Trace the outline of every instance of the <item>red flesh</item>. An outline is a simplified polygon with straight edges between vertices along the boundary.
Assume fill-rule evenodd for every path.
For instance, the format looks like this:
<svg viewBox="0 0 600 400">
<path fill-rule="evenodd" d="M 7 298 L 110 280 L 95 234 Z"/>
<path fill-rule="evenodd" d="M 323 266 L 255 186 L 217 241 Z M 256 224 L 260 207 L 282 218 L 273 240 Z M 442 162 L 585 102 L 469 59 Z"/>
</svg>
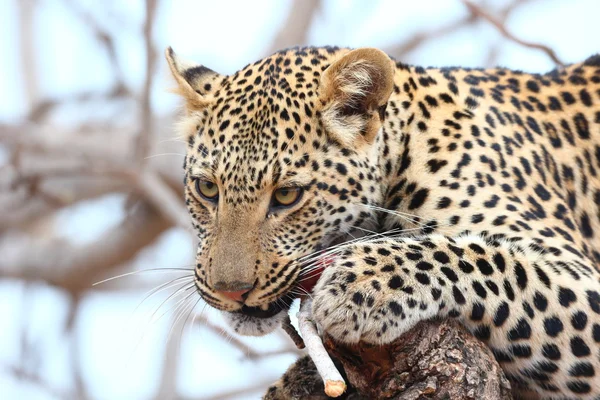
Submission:
<svg viewBox="0 0 600 400">
<path fill-rule="evenodd" d="M 326 256 L 318 261 L 319 266 L 317 267 L 308 274 L 309 278 L 302 281 L 298 286 L 305 290 L 307 293 L 311 293 L 314 287 L 318 281 L 324 269 L 333 263 L 335 257 L 331 256 Z"/>
</svg>

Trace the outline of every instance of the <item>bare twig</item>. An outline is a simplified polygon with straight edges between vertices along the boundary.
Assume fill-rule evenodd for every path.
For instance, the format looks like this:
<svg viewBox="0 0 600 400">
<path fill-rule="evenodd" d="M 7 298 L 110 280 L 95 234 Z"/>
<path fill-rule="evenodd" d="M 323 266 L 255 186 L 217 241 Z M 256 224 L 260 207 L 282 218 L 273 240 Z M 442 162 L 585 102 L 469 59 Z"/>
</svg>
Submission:
<svg viewBox="0 0 600 400">
<path fill-rule="evenodd" d="M 121 68 L 119 62 L 113 37 L 104 29 L 100 25 L 92 15 L 85 11 L 77 1 L 71 0 L 63 0 L 71 9 L 75 16 L 83 22 L 92 32 L 95 38 L 105 49 L 113 72 L 118 85 L 124 82 Z"/>
<path fill-rule="evenodd" d="M 155 400 L 166 400 L 173 399 L 177 391 L 177 376 L 179 369 L 181 346 L 181 337 L 179 333 L 185 327 L 186 318 L 179 318 L 179 313 L 175 313 L 171 318 L 171 331 L 167 339 L 167 343 L 163 350 L 162 363 L 162 372 L 159 386 L 156 392 Z"/>
<path fill-rule="evenodd" d="M 408 40 L 398 45 L 384 49 L 387 53 L 397 58 L 405 57 L 406 55 L 425 43 L 427 41 L 447 35 L 457 30 L 474 23 L 477 19 L 473 14 L 469 14 L 468 16 L 436 29 L 429 29 L 416 33 Z"/>
<path fill-rule="evenodd" d="M 125 83 L 119 62 L 113 37 L 104 29 L 100 25 L 92 15 L 84 10 L 78 2 L 73 0 L 63 0 L 77 18 L 81 19 L 87 27 L 91 30 L 94 37 L 106 51 L 115 79 L 115 83 L 108 90 L 99 92 L 91 91 L 85 91 L 68 96 L 64 98 L 47 98 L 39 100 L 36 98 L 32 98 L 38 103 L 33 103 L 28 116 L 28 121 L 38 122 L 42 121 L 54 108 L 62 104 L 84 102 L 84 101 L 123 98 L 129 97 L 131 93 Z M 26 73 L 28 87 L 35 82 L 35 74 Z M 36 63 L 29 61 L 22 64 L 31 69 Z M 34 3 L 31 0 L 21 2 L 25 4 Z M 29 25 L 33 26 L 30 21 Z"/>
<path fill-rule="evenodd" d="M 400 44 L 384 49 L 387 53 L 397 58 L 401 58 L 423 45 L 425 42 L 446 36 L 458 30 L 472 25 L 484 16 L 470 10 L 469 15 L 438 28 L 428 28 L 420 32 L 415 33 L 410 39 Z M 499 13 L 501 20 L 505 21 L 512 12 L 518 7 L 531 0 L 514 0 L 504 7 Z"/>
<path fill-rule="evenodd" d="M 228 344 L 232 345 L 242 352 L 245 358 L 253 360 L 284 354 L 294 354 L 298 355 L 303 354 L 291 346 L 277 350 L 265 352 L 258 352 L 236 337 L 231 335 L 229 332 L 222 327 L 212 322 L 202 315 L 194 316 L 194 322 L 216 334 L 216 335 L 225 339 Z"/>
<path fill-rule="evenodd" d="M 57 399 L 70 400 L 76 400 L 77 398 L 76 394 L 65 391 L 54 387 L 45 381 L 42 377 L 37 374 L 32 373 L 23 369 L 8 366 L 3 368 L 5 371 L 14 376 L 19 380 L 25 381 L 29 384 L 41 389 L 52 397 Z"/>
<path fill-rule="evenodd" d="M 69 342 L 70 346 L 69 350 L 71 363 L 72 375 L 74 380 L 75 392 L 76 390 L 78 400 L 85 400 L 89 398 L 84 379 L 81 372 L 80 363 L 80 342 L 75 328 L 77 319 L 81 309 L 81 297 L 79 293 L 71 293 L 70 299 L 69 310 L 65 324 L 65 330 L 70 338 Z"/>
<path fill-rule="evenodd" d="M 121 82 L 117 82 L 115 85 L 104 91 L 84 91 L 60 98 L 56 97 L 52 98 L 46 98 L 38 101 L 30 111 L 27 117 L 29 121 L 38 123 L 41 122 L 56 108 L 63 105 L 74 104 L 97 101 L 111 101 L 128 98 L 131 94 L 125 85 Z"/>
<path fill-rule="evenodd" d="M 152 135 L 152 124 L 151 93 L 155 72 L 157 58 L 152 36 L 157 2 L 156 0 L 146 0 L 145 12 L 145 20 L 143 30 L 143 36 L 145 45 L 146 57 L 146 76 L 140 101 L 141 111 L 140 121 L 141 125 L 141 129 L 136 140 L 135 155 L 139 164 L 143 164 L 150 148 L 150 142 Z"/>
<path fill-rule="evenodd" d="M 298 317 L 299 328 L 304 340 L 308 352 L 324 382 L 326 394 L 331 397 L 338 397 L 346 391 L 346 383 L 334 364 L 326 350 L 316 328 L 311 316 L 311 308 L 312 302 L 309 297 L 302 300 Z"/>
<path fill-rule="evenodd" d="M 39 77 L 37 68 L 38 64 L 34 54 L 36 49 L 33 36 L 35 24 L 34 0 L 23 0 L 16 3 L 18 8 L 19 40 L 18 46 L 21 57 L 21 67 L 23 70 L 21 74 L 24 87 L 24 92 L 28 107 L 32 107 L 37 100 L 39 87 Z"/>
<path fill-rule="evenodd" d="M 260 354 L 240 340 L 237 337 L 233 336 L 222 327 L 213 323 L 204 316 L 195 316 L 195 322 L 199 323 L 201 326 L 206 328 L 213 332 L 220 337 L 226 338 L 229 343 L 238 349 L 243 353 L 245 357 L 252 359 L 259 358 Z"/>
<path fill-rule="evenodd" d="M 507 39 L 525 47 L 539 50 L 545 53 L 556 64 L 561 67 L 565 67 L 565 64 L 556 54 L 554 50 L 547 46 L 542 44 L 527 41 L 519 38 L 509 31 L 502 22 L 492 16 L 480 7 L 468 0 L 461 0 L 463 4 L 467 7 L 472 14 L 480 17 L 488 21 L 492 25 Z"/>
<path fill-rule="evenodd" d="M 314 17 L 320 11 L 320 0 L 297 0 L 293 1 L 287 17 L 277 35 L 272 42 L 266 54 L 271 54 L 276 51 L 293 46 L 304 45 L 307 43 L 307 35 Z"/>
<path fill-rule="evenodd" d="M 303 349 L 305 348 L 305 344 L 302 338 L 296 330 L 292 324 L 289 315 L 287 315 L 282 323 L 282 328 L 288 335 L 292 340 L 298 349 Z"/>
<path fill-rule="evenodd" d="M 191 221 L 186 208 L 183 203 L 182 198 L 177 196 L 158 174 L 148 170 L 141 174 L 133 183 L 137 183 L 147 199 L 162 213 L 171 220 L 174 224 L 187 230 L 191 229 Z"/>
<path fill-rule="evenodd" d="M 497 13 L 497 18 L 499 22 L 503 25 L 505 25 L 508 19 L 513 12 L 519 7 L 533 0 L 514 0 L 506 6 Z M 485 58 L 484 65 L 491 68 L 496 66 L 496 61 L 498 57 L 501 45 L 501 41 L 499 40 L 495 43 L 490 45 Z"/>
</svg>

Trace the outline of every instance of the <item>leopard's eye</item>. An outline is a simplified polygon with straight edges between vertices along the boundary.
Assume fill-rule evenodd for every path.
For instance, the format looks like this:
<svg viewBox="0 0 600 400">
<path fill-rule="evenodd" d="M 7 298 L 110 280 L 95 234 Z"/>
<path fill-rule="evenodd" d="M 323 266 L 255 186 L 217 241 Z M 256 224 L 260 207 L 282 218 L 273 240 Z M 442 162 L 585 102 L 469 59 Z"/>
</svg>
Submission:
<svg viewBox="0 0 600 400">
<path fill-rule="evenodd" d="M 302 196 L 303 189 L 298 187 L 286 187 L 275 190 L 273 195 L 272 206 L 275 207 L 288 207 L 292 206 L 298 202 Z"/>
<path fill-rule="evenodd" d="M 219 191 L 217 184 L 206 180 L 196 179 L 195 182 L 195 189 L 198 194 L 203 198 L 210 201 L 216 201 L 218 197 Z"/>
</svg>

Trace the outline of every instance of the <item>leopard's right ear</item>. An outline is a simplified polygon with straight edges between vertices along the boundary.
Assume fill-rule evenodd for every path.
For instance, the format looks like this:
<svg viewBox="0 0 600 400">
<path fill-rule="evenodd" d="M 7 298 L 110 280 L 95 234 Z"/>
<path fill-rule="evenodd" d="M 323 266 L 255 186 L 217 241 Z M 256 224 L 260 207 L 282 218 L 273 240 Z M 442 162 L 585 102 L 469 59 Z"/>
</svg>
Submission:
<svg viewBox="0 0 600 400">
<path fill-rule="evenodd" d="M 328 133 L 341 143 L 350 146 L 356 146 L 363 142 L 373 143 L 383 123 L 386 107 L 394 86 L 395 64 L 388 55 L 380 50 L 372 48 L 360 48 L 346 53 L 341 58 L 334 62 L 322 73 L 319 88 L 319 98 L 321 102 L 322 121 Z"/>
<path fill-rule="evenodd" d="M 199 110 L 204 108 L 211 103 L 212 97 L 212 93 L 219 82 L 223 77 L 205 66 L 188 62 L 178 58 L 172 48 L 168 47 L 165 52 L 166 58 L 173 76 L 176 81 L 178 86 L 176 92 L 185 98 L 188 109 L 193 110 Z"/>
</svg>

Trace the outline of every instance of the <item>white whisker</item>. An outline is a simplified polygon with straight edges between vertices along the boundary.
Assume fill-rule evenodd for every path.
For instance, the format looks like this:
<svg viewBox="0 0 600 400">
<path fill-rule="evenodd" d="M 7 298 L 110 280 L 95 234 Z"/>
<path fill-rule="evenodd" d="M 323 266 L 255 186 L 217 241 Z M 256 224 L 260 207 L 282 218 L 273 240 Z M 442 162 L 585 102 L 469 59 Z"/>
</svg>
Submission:
<svg viewBox="0 0 600 400">
<path fill-rule="evenodd" d="M 290 293 L 295 295 L 302 296 L 306 295 L 312 299 L 312 294 L 305 289 L 299 286 L 296 287 L 290 291 Z"/>
<path fill-rule="evenodd" d="M 160 153 L 162 154 L 157 154 L 148 156 L 144 158 L 145 160 L 161 156 L 169 156 L 167 155 L 176 156 L 185 157 L 185 154 L 175 153 Z"/>
<path fill-rule="evenodd" d="M 148 321 L 143 328 L 141 337 L 137 342 L 133 349 L 129 359 L 126 364 L 127 366 L 131 360 L 131 358 L 136 351 L 139 346 L 146 336 L 146 334 L 150 331 L 149 327 L 156 322 L 162 318 L 166 313 L 172 309 L 172 308 L 163 313 L 160 317 L 153 321 L 155 315 L 160 309 L 168 300 L 177 296 L 180 294 L 184 294 L 195 287 L 195 283 L 186 287 L 177 289 L 175 292 L 170 295 L 162 302 L 151 315 Z M 175 308 L 179 307 L 180 301 L 175 305 Z M 188 295 L 188 297 L 194 294 L 193 292 Z"/>
<path fill-rule="evenodd" d="M 188 322 L 194 310 L 198 304 L 201 300 L 201 297 L 198 297 L 198 298 L 194 304 L 191 308 L 182 326 L 180 334 L 180 339 L 179 341 L 181 347 L 181 343 L 183 336 L 185 326 Z M 192 321 L 193 323 L 193 318 Z"/>
<path fill-rule="evenodd" d="M 384 212 L 398 217 L 408 222 L 423 226 L 426 224 L 420 222 L 421 218 L 419 216 L 410 214 L 395 210 L 391 210 L 381 207 L 373 205 L 365 204 L 360 204 L 362 206 L 375 211 Z"/>
<path fill-rule="evenodd" d="M 187 143 L 187 141 L 177 138 L 173 138 L 169 139 L 166 139 L 158 141 L 157 144 L 161 144 L 167 142 L 172 142 Z"/>
<path fill-rule="evenodd" d="M 148 269 L 130 272 L 111 277 L 94 283 L 91 285 L 94 286 L 99 285 L 107 282 L 126 277 L 143 273 L 154 272 L 181 272 L 183 271 L 188 272 L 193 271 L 193 269 L 187 268 L 155 268 L 151 269 Z"/>
<path fill-rule="evenodd" d="M 166 289 L 168 289 L 178 285 L 185 285 L 190 283 L 188 282 L 177 282 L 185 279 L 189 279 L 193 282 L 194 278 L 194 274 L 182 277 L 179 277 L 171 280 L 156 287 L 145 293 L 144 297 L 131 313 L 134 314 L 141 305 L 147 300 L 153 296 Z"/>
<path fill-rule="evenodd" d="M 375 235 L 383 235 L 383 233 L 375 233 L 372 235 L 367 235 L 357 238 L 353 239 L 337 244 L 313 253 L 309 255 L 301 257 L 297 260 L 304 262 L 311 262 L 315 260 L 319 260 L 328 255 L 335 253 L 337 249 L 343 247 L 363 241 Z M 392 232 L 399 232 L 403 230 L 396 228 L 385 233 L 388 234 Z"/>
<path fill-rule="evenodd" d="M 350 246 L 359 243 L 361 244 L 374 243 L 385 240 L 391 240 L 403 238 L 407 232 L 421 231 L 422 227 L 409 228 L 403 229 L 397 228 L 384 232 L 380 233 L 372 231 L 359 227 L 353 227 L 371 233 L 371 234 L 337 244 L 328 248 L 299 258 L 298 261 L 302 262 L 303 266 L 300 273 L 301 278 L 299 282 L 305 281 L 315 276 L 315 274 L 310 275 L 312 272 L 324 267 L 323 260 L 328 257 L 338 255 Z M 444 225 L 440 224 L 439 227 Z"/>
<path fill-rule="evenodd" d="M 171 327 L 167 336 L 167 343 L 169 342 L 172 334 L 179 321 L 186 313 L 186 312 L 190 305 L 192 305 L 190 312 L 193 308 L 193 307 L 196 303 L 193 302 L 193 299 L 190 303 L 189 298 L 194 294 L 192 293 L 191 293 L 183 299 L 184 301 L 181 306 L 179 310 L 175 314 L 176 317 L 173 320 L 172 326 Z M 185 326 L 185 320 L 184 318 L 183 326 Z"/>
<path fill-rule="evenodd" d="M 154 323 L 161 319 L 165 314 L 172 310 L 176 310 L 178 308 L 182 301 L 186 299 L 190 295 L 194 294 L 193 290 L 195 289 L 195 283 L 188 286 L 179 289 L 174 293 L 167 297 L 158 307 L 152 314 L 150 317 L 150 323 Z M 171 307 L 161 314 L 158 318 L 154 320 L 154 317 L 163 305 L 172 298 L 181 295 L 179 294 L 183 294 L 186 296 L 182 299 L 178 300 L 175 306 Z M 189 295 L 187 294 L 189 291 L 193 291 Z"/>
<path fill-rule="evenodd" d="M 198 318 L 202 318 L 205 310 L 208 305 L 206 302 L 199 313 L 194 313 L 194 317 L 193 317 L 191 325 L 190 326 L 192 330 L 195 325 L 196 325 L 196 321 Z M 201 299 L 202 298 L 198 299 L 201 300 Z"/>
</svg>

